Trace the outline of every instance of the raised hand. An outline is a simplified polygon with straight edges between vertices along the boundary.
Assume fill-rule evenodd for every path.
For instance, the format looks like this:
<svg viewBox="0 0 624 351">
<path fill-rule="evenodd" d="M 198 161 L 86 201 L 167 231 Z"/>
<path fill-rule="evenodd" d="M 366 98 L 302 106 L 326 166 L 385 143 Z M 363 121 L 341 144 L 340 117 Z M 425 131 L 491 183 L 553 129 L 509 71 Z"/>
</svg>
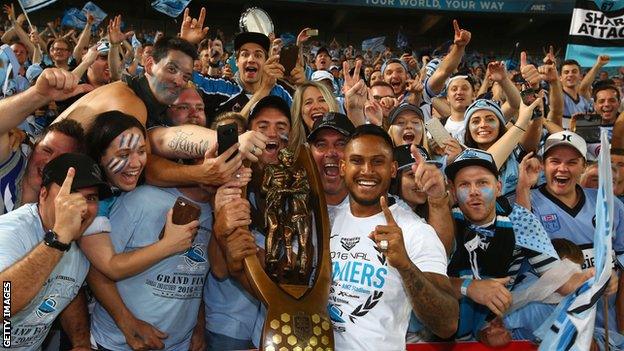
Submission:
<svg viewBox="0 0 624 351">
<path fill-rule="evenodd" d="M 348 90 L 352 88 L 361 80 L 360 78 L 361 62 L 358 60 L 355 65 L 353 75 L 349 74 L 349 70 L 350 70 L 348 62 L 346 61 L 343 62 L 343 69 L 344 79 L 343 92 L 346 94 Z"/>
<path fill-rule="evenodd" d="M 12 23 L 16 22 L 16 20 L 14 6 L 13 4 L 7 4 L 3 5 L 4 12 L 6 13 L 9 19 Z"/>
<path fill-rule="evenodd" d="M 556 61 L 556 56 L 554 52 L 554 48 L 551 44 L 548 51 L 543 59 L 543 64 L 548 65 L 555 65 L 556 67 L 557 59 Z"/>
<path fill-rule="evenodd" d="M 206 152 L 204 156 L 204 161 L 200 168 L 204 178 L 203 184 L 212 186 L 224 184 L 230 180 L 241 166 L 242 164 L 242 157 L 240 153 L 233 157 L 231 160 L 227 161 L 228 158 L 235 153 L 239 146 L 238 142 L 221 154 L 215 157 L 217 150 L 217 145 L 213 144 Z"/>
<path fill-rule="evenodd" d="M 364 111 L 367 119 L 370 123 L 380 126 L 382 126 L 383 120 L 383 109 L 380 103 L 373 99 L 372 99 L 365 103 Z"/>
<path fill-rule="evenodd" d="M 517 187 L 520 188 L 529 189 L 536 184 L 540 174 L 542 167 L 541 162 L 534 156 L 534 152 L 530 152 L 524 156 L 519 166 L 519 171 Z"/>
<path fill-rule="evenodd" d="M 496 61 L 488 63 L 487 71 L 489 72 L 489 79 L 492 81 L 496 82 L 500 82 L 507 78 L 507 73 L 505 65 L 505 63 L 501 61 Z"/>
<path fill-rule="evenodd" d="M 498 278 L 478 280 L 474 280 L 468 285 L 467 292 L 467 296 L 476 303 L 486 306 L 494 313 L 501 318 L 511 305 L 512 301 L 512 295 L 506 287 L 505 285 L 510 282 L 510 277 L 505 278 Z"/>
<path fill-rule="evenodd" d="M 312 28 L 303 28 L 305 29 L 301 30 L 297 37 L 296 45 L 299 46 L 311 38 L 307 35 L 307 31 L 311 29 Z"/>
<path fill-rule="evenodd" d="M 537 69 L 534 65 L 528 63 L 527 55 L 526 52 L 522 51 L 520 57 L 520 71 L 523 78 L 528 82 L 530 86 L 537 86 L 541 80 L 541 77 Z"/>
<path fill-rule="evenodd" d="M 110 44 L 120 44 L 126 37 L 121 30 L 121 15 L 118 15 L 109 21 L 107 28 Z"/>
<path fill-rule="evenodd" d="M 270 91 L 276 84 L 278 79 L 284 79 L 285 69 L 280 63 L 279 60 L 279 55 L 271 55 L 264 65 L 263 68 L 262 87 Z"/>
<path fill-rule="evenodd" d="M 610 56 L 606 55 L 599 55 L 596 60 L 596 66 L 597 64 L 600 68 L 601 67 L 609 63 L 610 59 Z"/>
<path fill-rule="evenodd" d="M 436 199 L 441 198 L 446 196 L 446 186 L 444 176 L 440 170 L 433 164 L 427 162 L 417 148 L 416 145 L 412 145 L 410 149 L 415 161 L 411 168 L 414 173 L 415 184 L 418 189 L 423 192 L 429 197 Z"/>
<path fill-rule="evenodd" d="M 239 136 L 239 150 L 243 157 L 253 162 L 257 162 L 259 157 L 265 149 L 268 139 L 265 135 L 260 132 L 256 131 L 248 131 Z"/>
<path fill-rule="evenodd" d="M 83 195 L 79 192 L 71 193 L 71 189 L 76 170 L 71 166 L 68 170 L 66 177 L 57 194 L 54 201 L 55 207 L 55 220 L 53 230 L 58 236 L 58 240 L 66 244 L 77 239 L 82 235 L 81 226 L 83 217 L 87 212 L 87 202 Z"/>
<path fill-rule="evenodd" d="M 203 26 L 206 14 L 206 10 L 203 6 L 197 19 L 193 18 L 189 15 L 189 8 L 187 7 L 184 11 L 183 19 L 180 31 L 180 37 L 194 44 L 198 44 L 207 35 L 209 28 Z"/>
<path fill-rule="evenodd" d="M 93 90 L 92 86 L 88 84 L 79 84 L 79 77 L 63 69 L 57 68 L 49 68 L 44 70 L 37 79 L 34 86 L 35 89 L 38 94 L 48 100 L 52 100 L 56 101 L 63 100 L 81 93 L 83 93 Z"/>
<path fill-rule="evenodd" d="M 169 253 L 171 255 L 185 251 L 190 248 L 199 227 L 199 221 L 195 220 L 183 225 L 177 225 L 172 222 L 173 209 L 170 209 L 167 213 L 167 218 L 165 226 L 163 238 L 160 240 L 167 244 L 166 246 Z"/>
<path fill-rule="evenodd" d="M 380 205 L 387 223 L 386 225 L 377 225 L 369 237 L 376 242 L 377 248 L 380 252 L 384 253 L 387 258 L 390 265 L 401 271 L 411 269 L 412 263 L 406 251 L 404 243 L 402 230 L 397 224 L 388 206 L 386 196 L 382 196 L 380 199 Z M 385 245 L 380 242 L 385 241 Z M 388 247 L 384 249 L 384 245 Z"/>
<path fill-rule="evenodd" d="M 457 20 L 453 20 L 454 34 L 454 44 L 458 46 L 459 47 L 463 47 L 467 46 L 470 41 L 471 37 L 471 33 L 468 31 L 460 28 Z"/>
</svg>

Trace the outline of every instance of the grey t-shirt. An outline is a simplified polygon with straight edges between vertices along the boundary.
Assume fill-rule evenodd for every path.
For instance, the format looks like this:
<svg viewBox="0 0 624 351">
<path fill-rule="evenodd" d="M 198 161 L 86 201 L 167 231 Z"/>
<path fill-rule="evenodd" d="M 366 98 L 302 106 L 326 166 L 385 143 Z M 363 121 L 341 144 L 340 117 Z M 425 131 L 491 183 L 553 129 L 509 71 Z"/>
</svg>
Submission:
<svg viewBox="0 0 624 351">
<path fill-rule="evenodd" d="M 89 266 L 89 262 L 74 242 L 73 242 L 69 251 L 64 254 L 40 290 L 27 306 L 11 318 L 11 348 L 21 350 L 32 350 L 39 349 L 49 331 L 54 320 L 61 312 L 76 296 L 85 279 Z M 0 217 L 0 271 L 4 270 L 23 258 L 42 242 L 45 232 L 38 211 L 38 204 L 27 204 L 9 213 Z"/>
</svg>

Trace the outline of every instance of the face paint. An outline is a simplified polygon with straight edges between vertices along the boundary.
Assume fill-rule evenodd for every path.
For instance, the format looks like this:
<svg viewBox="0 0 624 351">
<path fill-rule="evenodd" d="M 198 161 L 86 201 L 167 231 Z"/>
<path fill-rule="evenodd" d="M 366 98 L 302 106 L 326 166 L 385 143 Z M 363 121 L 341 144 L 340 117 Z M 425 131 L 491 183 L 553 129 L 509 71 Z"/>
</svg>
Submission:
<svg viewBox="0 0 624 351">
<path fill-rule="evenodd" d="M 459 188 L 457 192 L 457 197 L 458 201 L 462 203 L 466 203 L 469 198 L 470 190 L 468 187 L 461 187 L 463 188 Z"/>
<path fill-rule="evenodd" d="M 120 140 L 119 147 L 121 149 L 129 149 L 134 150 L 138 146 L 139 138 L 140 140 L 140 135 L 135 133 L 127 133 L 123 134 Z"/>
<path fill-rule="evenodd" d="M 122 158 L 114 156 L 107 164 L 107 167 L 111 172 L 115 174 L 120 172 L 120 171 L 124 169 L 128 161 L 128 158 Z"/>
<path fill-rule="evenodd" d="M 479 189 L 484 200 L 489 203 L 490 202 L 494 199 L 494 193 L 493 189 L 487 186 L 483 186 L 479 188 Z"/>
<path fill-rule="evenodd" d="M 494 198 L 494 190 L 486 185 L 477 188 L 479 193 L 482 197 L 485 202 L 490 203 Z M 462 203 L 466 203 L 469 199 L 471 190 L 470 187 L 462 187 L 457 190 L 457 197 L 458 201 Z"/>
</svg>

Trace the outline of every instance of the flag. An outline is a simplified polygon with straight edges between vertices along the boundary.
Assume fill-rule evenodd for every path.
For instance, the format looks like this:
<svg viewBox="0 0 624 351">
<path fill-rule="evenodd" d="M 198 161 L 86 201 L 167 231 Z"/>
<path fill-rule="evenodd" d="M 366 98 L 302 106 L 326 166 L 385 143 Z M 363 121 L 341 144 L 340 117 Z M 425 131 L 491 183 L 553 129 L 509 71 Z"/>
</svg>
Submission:
<svg viewBox="0 0 624 351">
<path fill-rule="evenodd" d="M 131 39 L 131 44 L 134 49 L 138 48 L 138 47 L 142 46 L 141 42 L 140 42 L 134 33 Z"/>
<path fill-rule="evenodd" d="M 577 0 L 573 13 L 570 27 L 565 59 L 575 59 L 583 67 L 592 67 L 596 61 L 596 57 L 601 54 L 609 55 L 612 59 L 605 67 L 617 67 L 624 66 L 624 27 L 621 23 L 624 19 L 624 1 L 584 0 Z"/>
<path fill-rule="evenodd" d="M 381 37 L 378 37 L 367 39 L 362 42 L 362 51 L 366 51 L 370 49 L 370 50 L 374 52 L 383 51 L 385 50 L 384 41 L 385 43 L 385 36 Z"/>
<path fill-rule="evenodd" d="M 76 8 L 70 8 L 65 10 L 64 14 L 62 18 L 61 25 L 80 29 L 85 27 L 86 23 L 86 17 L 84 13 L 80 9 Z"/>
<path fill-rule="evenodd" d="M 102 21 L 107 17 L 107 13 L 105 13 L 102 9 L 92 2 L 88 2 L 83 6 L 82 11 L 85 15 L 85 18 L 87 13 L 90 13 L 94 18 L 94 23 L 95 27 L 99 26 Z"/>
<path fill-rule="evenodd" d="M 404 49 L 409 47 L 408 38 L 399 30 L 397 34 L 396 44 L 397 48 Z"/>
<path fill-rule="evenodd" d="M 179 16 L 189 4 L 191 0 L 154 0 L 151 4 L 154 9 L 171 17 L 175 18 Z"/>
<path fill-rule="evenodd" d="M 589 350 L 594 329 L 596 310 L 596 303 L 602 295 L 607 286 L 613 268 L 612 253 L 613 218 L 613 191 L 612 174 L 608 139 L 606 131 L 601 130 L 601 145 L 602 151 L 599 157 L 599 185 L 596 203 L 596 222 L 594 236 L 595 268 L 596 272 L 594 277 L 585 282 L 576 292 L 572 293 L 562 300 L 550 317 L 533 333 L 543 340 L 538 350 L 574 351 Z"/>
<path fill-rule="evenodd" d="M 28 13 L 39 9 L 49 5 L 57 1 L 55 0 L 18 0 L 20 3 L 23 10 Z"/>
</svg>

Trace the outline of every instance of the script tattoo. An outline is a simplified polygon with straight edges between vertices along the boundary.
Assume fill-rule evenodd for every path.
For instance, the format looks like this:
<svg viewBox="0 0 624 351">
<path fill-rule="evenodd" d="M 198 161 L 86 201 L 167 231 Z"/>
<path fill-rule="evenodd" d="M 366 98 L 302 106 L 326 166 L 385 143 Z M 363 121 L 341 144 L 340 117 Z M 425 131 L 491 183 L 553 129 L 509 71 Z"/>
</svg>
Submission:
<svg viewBox="0 0 624 351">
<path fill-rule="evenodd" d="M 189 139 L 194 133 L 186 133 L 182 131 L 176 131 L 175 136 L 169 141 L 168 145 L 171 149 L 174 152 L 186 155 L 190 158 L 199 158 L 203 157 L 205 153 L 208 148 L 209 144 L 207 140 L 202 140 L 198 142 L 190 140 Z"/>
</svg>

